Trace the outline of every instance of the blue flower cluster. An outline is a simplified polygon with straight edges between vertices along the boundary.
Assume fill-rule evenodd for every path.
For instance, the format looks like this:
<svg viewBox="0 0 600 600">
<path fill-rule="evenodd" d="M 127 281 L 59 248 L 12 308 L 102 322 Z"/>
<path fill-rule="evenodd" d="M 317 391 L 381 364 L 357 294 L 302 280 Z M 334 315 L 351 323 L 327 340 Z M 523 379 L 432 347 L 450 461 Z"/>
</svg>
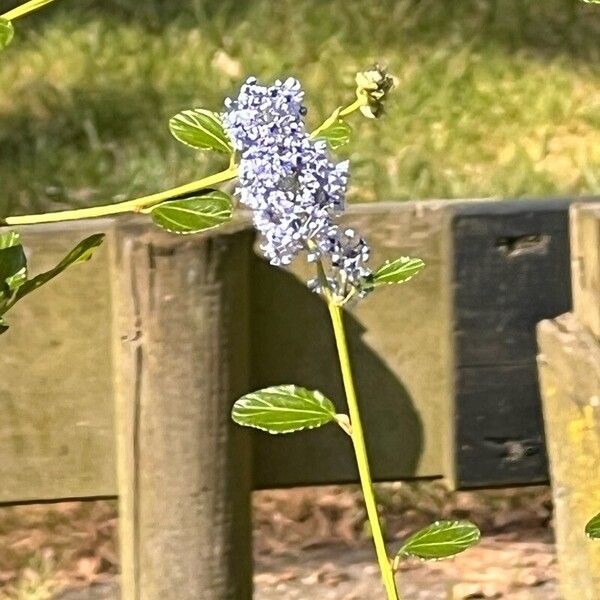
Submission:
<svg viewBox="0 0 600 600">
<path fill-rule="evenodd" d="M 364 293 L 363 284 L 371 272 L 365 265 L 369 257 L 369 247 L 352 229 L 342 230 L 334 220 L 345 209 L 345 194 L 348 181 L 348 162 L 333 163 L 330 159 L 325 141 L 314 141 L 306 131 L 304 121 L 306 110 L 303 105 L 304 93 L 299 82 L 293 78 L 276 82 L 270 87 L 260 85 L 255 78 L 248 78 L 236 99 L 226 99 L 223 123 L 235 149 L 240 155 L 238 192 L 242 203 L 252 209 L 255 226 L 262 235 L 262 251 L 273 265 L 288 265 L 300 253 L 306 251 L 311 262 L 320 259 L 327 265 L 329 286 L 337 296 L 345 297 L 352 292 Z M 320 282 L 312 281 L 308 285 L 320 291 Z"/>
</svg>

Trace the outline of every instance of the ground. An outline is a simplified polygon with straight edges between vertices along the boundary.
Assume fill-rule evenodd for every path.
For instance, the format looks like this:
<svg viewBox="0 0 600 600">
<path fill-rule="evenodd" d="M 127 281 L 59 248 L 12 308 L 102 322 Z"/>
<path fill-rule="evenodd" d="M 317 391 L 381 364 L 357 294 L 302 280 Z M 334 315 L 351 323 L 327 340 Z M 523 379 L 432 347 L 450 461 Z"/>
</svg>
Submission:
<svg viewBox="0 0 600 600">
<path fill-rule="evenodd" d="M 549 492 L 545 487 L 509 491 L 450 494 L 438 483 L 424 484 L 389 484 L 379 487 L 379 497 L 389 544 L 392 551 L 408 533 L 439 517 L 470 518 L 481 526 L 484 536 L 480 545 L 455 560 L 432 563 L 408 562 L 400 575 L 406 600 L 465 600 L 481 598 L 512 600 L 558 600 Z M 366 529 L 360 495 L 354 487 L 327 486 L 283 491 L 256 492 L 254 499 L 255 595 L 257 600 L 295 599 L 372 600 L 380 587 L 374 556 Z M 5 508 L 0 511 L 0 597 L 13 600 L 47 600 L 55 596 L 67 600 L 112 600 L 118 596 L 117 516 L 114 502 L 101 502 Z"/>
<path fill-rule="evenodd" d="M 555 559 L 552 545 L 542 531 L 528 532 L 531 539 L 525 541 L 514 536 L 493 536 L 484 541 L 479 548 L 460 560 L 432 564 L 415 563 L 408 566 L 399 576 L 405 600 L 464 600 L 473 599 L 538 600 L 559 600 L 557 589 Z M 310 599 L 329 600 L 371 600 L 384 595 L 377 592 L 380 587 L 380 580 L 371 549 L 364 547 L 353 549 L 332 545 L 321 548 L 305 550 L 278 557 L 264 557 L 257 560 L 255 580 L 255 600 L 306 600 Z M 60 595 L 61 600 L 114 600 L 118 593 L 118 585 L 113 582 L 69 591 Z"/>
</svg>

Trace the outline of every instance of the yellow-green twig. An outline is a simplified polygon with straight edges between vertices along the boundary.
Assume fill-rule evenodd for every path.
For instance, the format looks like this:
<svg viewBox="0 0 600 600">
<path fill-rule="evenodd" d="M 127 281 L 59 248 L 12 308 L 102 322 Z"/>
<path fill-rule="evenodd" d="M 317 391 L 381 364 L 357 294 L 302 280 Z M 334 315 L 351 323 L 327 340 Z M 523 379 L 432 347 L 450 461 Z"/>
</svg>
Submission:
<svg viewBox="0 0 600 600">
<path fill-rule="evenodd" d="M 334 332 L 344 386 L 350 414 L 350 431 L 357 463 L 361 485 L 378 561 L 388 600 L 401 600 L 396 587 L 392 567 L 386 550 L 385 543 L 379 519 L 370 470 L 358 402 L 353 379 L 351 364 L 343 319 L 343 311 L 341 307 L 329 299 L 328 306 Z"/>
<path fill-rule="evenodd" d="M 45 5 L 50 3 L 55 0 L 31 0 L 23 4 L 1 15 L 0 14 L 0 18 L 10 21 L 12 21 L 38 9 Z"/>
<path fill-rule="evenodd" d="M 314 139 L 324 130 L 341 118 L 347 116 L 358 109 L 365 104 L 365 98 L 359 98 L 355 101 L 346 107 L 336 109 L 321 125 L 311 132 L 310 137 Z"/>
<path fill-rule="evenodd" d="M 193 182 L 161 192 L 128 201 L 93 207 L 39 214 L 10 217 L 0 220 L 0 225 L 14 226 L 65 221 L 102 217 L 131 212 L 138 212 L 167 200 L 199 191 L 229 180 L 237 176 L 237 167 L 234 166 L 215 174 Z"/>
<path fill-rule="evenodd" d="M 0 226 L 15 226 L 96 218 L 132 212 L 145 212 L 153 206 L 170 199 L 205 189 L 236 177 L 238 173 L 238 168 L 236 164 L 236 154 L 233 152 L 228 169 L 202 179 L 171 189 L 132 200 L 93 207 L 12 217 L 0 218 Z M 54 0 L 32 0 L 6 13 L 3 17 L 8 20 L 17 18 Z M 365 101 L 358 99 L 351 104 L 337 112 L 337 116 L 346 116 L 358 109 Z M 329 119 L 312 133 L 312 137 L 316 136 L 327 123 Z"/>
</svg>

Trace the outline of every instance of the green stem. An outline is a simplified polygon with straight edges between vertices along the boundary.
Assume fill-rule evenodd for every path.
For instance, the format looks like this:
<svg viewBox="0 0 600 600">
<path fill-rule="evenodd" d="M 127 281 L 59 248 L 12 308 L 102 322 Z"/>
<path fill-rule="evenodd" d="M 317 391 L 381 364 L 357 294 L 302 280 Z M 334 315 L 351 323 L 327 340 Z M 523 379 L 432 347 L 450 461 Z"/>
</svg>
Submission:
<svg viewBox="0 0 600 600">
<path fill-rule="evenodd" d="M 357 110 L 362 106 L 365 105 L 365 101 L 363 98 L 359 98 L 351 104 L 340 111 L 339 116 L 341 117 L 346 116 Z"/>
<path fill-rule="evenodd" d="M 381 573 L 388 600 L 401 600 L 396 587 L 393 570 L 386 550 L 385 543 L 379 519 L 377 508 L 360 414 L 353 378 L 350 358 L 343 320 L 342 307 L 329 299 L 328 307 L 333 327 L 346 396 L 349 408 L 351 427 L 351 435 L 359 473 L 361 485 L 376 552 Z"/>
<path fill-rule="evenodd" d="M 86 208 L 12 217 L 0 218 L 0 226 L 19 226 L 23 225 L 58 222 L 104 217 L 131 212 L 147 212 L 152 207 L 164 201 L 198 191 L 237 177 L 238 169 L 235 163 L 235 152 L 231 158 L 229 167 L 225 170 L 205 178 L 161 192 L 128 201 Z M 2 15 L 5 19 L 9 20 L 17 18 L 54 0 L 32 0 Z M 363 100 L 358 99 L 340 111 L 338 116 L 345 116 L 355 111 L 363 104 Z M 323 125 L 313 132 L 313 137 L 322 129 Z"/>
<path fill-rule="evenodd" d="M 87 208 L 5 218 L 0 220 L 0 225 L 14 226 L 65 221 L 111 216 L 116 214 L 132 212 L 142 212 L 143 210 L 170 199 L 205 189 L 233 178 L 237 175 L 237 167 L 233 166 L 223 171 L 196 181 L 158 193 L 123 202 Z"/>
<path fill-rule="evenodd" d="M 310 138 L 314 139 L 325 129 L 331 125 L 336 119 L 347 116 L 358 109 L 365 104 L 365 101 L 360 98 L 355 101 L 349 105 L 344 108 L 337 110 L 329 117 L 317 128 L 310 134 Z"/>
<path fill-rule="evenodd" d="M 4 14 L 0 15 L 0 17 L 8 21 L 12 21 L 38 9 L 55 0 L 31 0 L 11 10 Z"/>
</svg>

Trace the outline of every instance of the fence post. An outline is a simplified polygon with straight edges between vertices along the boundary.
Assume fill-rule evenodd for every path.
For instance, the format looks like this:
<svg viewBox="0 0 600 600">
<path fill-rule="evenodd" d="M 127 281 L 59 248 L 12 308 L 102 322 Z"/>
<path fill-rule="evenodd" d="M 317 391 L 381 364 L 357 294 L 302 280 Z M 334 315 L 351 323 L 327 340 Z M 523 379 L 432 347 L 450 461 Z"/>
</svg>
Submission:
<svg viewBox="0 0 600 600">
<path fill-rule="evenodd" d="M 572 274 L 573 308 L 574 313 L 578 320 L 600 340 L 600 204 L 580 204 L 574 205 L 570 213 L 571 231 L 571 252 Z"/>
<path fill-rule="evenodd" d="M 231 232 L 180 237 L 128 221 L 117 226 L 112 249 L 115 383 L 122 576 L 122 599 L 127 600 L 248 600 L 252 597 L 251 530 L 250 516 L 251 456 L 247 432 L 232 425 L 229 414 L 234 398 L 247 391 L 249 354 L 248 275 L 252 235 L 241 226 Z"/>
<path fill-rule="evenodd" d="M 598 328 L 600 309 L 600 290 L 598 276 L 600 272 L 600 256 L 598 250 L 600 223 L 600 205 L 574 205 L 571 210 L 571 248 L 574 310 L 553 320 L 543 321 L 538 325 L 538 340 L 540 352 L 538 360 L 550 471 L 555 509 L 555 527 L 562 597 L 566 600 L 595 600 L 600 597 L 600 544 L 585 537 L 585 526 L 588 520 L 600 511 L 600 332 Z"/>
</svg>

